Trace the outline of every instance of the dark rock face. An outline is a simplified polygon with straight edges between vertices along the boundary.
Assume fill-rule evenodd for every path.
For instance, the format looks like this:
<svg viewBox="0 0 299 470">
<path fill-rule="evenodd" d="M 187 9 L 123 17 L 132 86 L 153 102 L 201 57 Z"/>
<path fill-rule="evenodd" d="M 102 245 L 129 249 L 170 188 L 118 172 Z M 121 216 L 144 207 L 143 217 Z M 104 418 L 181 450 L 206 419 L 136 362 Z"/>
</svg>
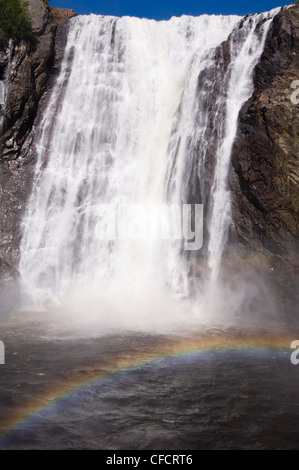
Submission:
<svg viewBox="0 0 299 470">
<path fill-rule="evenodd" d="M 20 45 L 12 45 L 11 50 L 0 51 L 0 81 L 6 78 L 7 86 L 7 97 L 5 111 L 4 134 L 1 139 L 2 147 L 1 161 L 15 159 L 19 156 L 24 142 L 31 129 L 37 113 L 38 103 L 46 88 L 48 80 L 51 75 L 54 58 L 54 44 L 57 25 L 62 23 L 68 18 L 76 14 L 71 10 L 62 10 L 47 6 L 42 0 L 28 0 L 28 8 L 32 21 L 33 31 L 38 39 L 35 47 L 22 42 Z"/>
<path fill-rule="evenodd" d="M 19 245 L 21 236 L 20 225 L 26 201 L 30 191 L 34 166 L 34 155 L 31 151 L 32 135 L 34 131 L 34 123 L 42 102 L 45 98 L 47 89 L 51 86 L 51 79 L 56 70 L 55 45 L 55 37 L 60 34 L 58 30 L 63 29 L 65 20 L 76 15 L 72 10 L 62 10 L 48 6 L 41 0 L 28 0 L 28 10 L 31 17 L 33 30 L 37 38 L 37 44 L 33 46 L 23 42 L 18 45 L 13 44 L 4 51 L 0 51 L 0 80 L 5 81 L 6 95 L 5 108 L 0 110 L 3 119 L 0 134 L 1 139 L 0 170 L 0 290 L 2 285 L 10 288 L 17 283 Z M 58 55 L 63 55 L 60 50 Z"/>
<path fill-rule="evenodd" d="M 277 289 L 285 296 L 284 301 L 293 304 L 299 301 L 298 290 L 299 256 L 299 104 L 292 103 L 291 96 L 294 91 L 291 86 L 294 81 L 299 79 L 299 5 L 295 5 L 290 8 L 285 8 L 275 17 L 267 37 L 265 48 L 259 64 L 256 68 L 254 80 L 255 88 L 253 95 L 241 109 L 238 131 L 232 156 L 232 169 L 230 177 L 235 235 L 239 245 L 260 253 L 268 259 L 272 278 L 275 282 Z"/>
</svg>

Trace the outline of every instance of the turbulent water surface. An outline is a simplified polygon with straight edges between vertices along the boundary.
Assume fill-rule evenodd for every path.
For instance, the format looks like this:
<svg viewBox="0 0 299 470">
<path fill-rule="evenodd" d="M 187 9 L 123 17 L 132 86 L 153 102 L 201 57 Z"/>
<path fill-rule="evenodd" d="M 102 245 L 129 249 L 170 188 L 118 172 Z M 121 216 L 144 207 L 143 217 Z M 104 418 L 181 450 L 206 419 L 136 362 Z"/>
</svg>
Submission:
<svg viewBox="0 0 299 470">
<path fill-rule="evenodd" d="M 299 377 L 298 368 L 290 362 L 290 339 L 293 335 L 268 330 L 244 331 L 233 329 L 202 329 L 187 337 L 128 332 L 124 334 L 89 338 L 63 334 L 53 325 L 46 324 L 27 314 L 26 321 L 20 322 L 20 317 L 11 318 L 1 325 L 7 351 L 5 367 L 1 366 L 0 412 L 0 449 L 234 449 L 298 449 L 299 435 L 299 418 L 298 395 Z"/>
</svg>

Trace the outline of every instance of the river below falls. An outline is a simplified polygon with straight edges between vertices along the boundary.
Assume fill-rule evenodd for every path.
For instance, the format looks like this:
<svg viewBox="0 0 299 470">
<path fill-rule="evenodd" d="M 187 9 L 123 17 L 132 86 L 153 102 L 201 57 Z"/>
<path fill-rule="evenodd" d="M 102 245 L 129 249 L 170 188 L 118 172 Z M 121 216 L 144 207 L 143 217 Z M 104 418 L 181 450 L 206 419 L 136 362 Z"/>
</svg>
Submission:
<svg viewBox="0 0 299 470">
<path fill-rule="evenodd" d="M 176 450 L 215 449 L 299 449 L 299 367 L 291 363 L 290 341 L 297 339 L 295 332 L 268 330 L 248 330 L 207 328 L 182 335 L 173 335 L 127 332 L 102 336 L 61 335 L 59 329 L 37 320 L 36 315 L 21 322 L 19 315 L 1 320 L 1 339 L 5 345 L 5 364 L 0 365 L 0 449 L 101 449 L 116 450 L 127 449 Z"/>
</svg>

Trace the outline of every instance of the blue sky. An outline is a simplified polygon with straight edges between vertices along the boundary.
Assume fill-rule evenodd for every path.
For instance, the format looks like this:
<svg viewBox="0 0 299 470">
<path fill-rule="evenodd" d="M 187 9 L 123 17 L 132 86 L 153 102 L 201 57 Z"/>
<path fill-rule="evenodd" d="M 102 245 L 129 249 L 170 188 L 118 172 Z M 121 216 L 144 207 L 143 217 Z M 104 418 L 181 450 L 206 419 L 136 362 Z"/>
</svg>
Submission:
<svg viewBox="0 0 299 470">
<path fill-rule="evenodd" d="M 197 0 L 157 0 L 144 2 L 139 0 L 50 0 L 50 5 L 65 8 L 72 8 L 79 14 L 88 14 L 92 12 L 97 14 L 121 16 L 127 15 L 157 19 L 168 19 L 172 16 L 180 16 L 183 14 L 188 14 L 196 16 L 204 13 L 211 14 L 234 14 L 245 15 L 249 13 L 255 13 L 269 10 L 278 6 L 283 6 L 285 0 L 223 0 L 205 1 Z"/>
</svg>

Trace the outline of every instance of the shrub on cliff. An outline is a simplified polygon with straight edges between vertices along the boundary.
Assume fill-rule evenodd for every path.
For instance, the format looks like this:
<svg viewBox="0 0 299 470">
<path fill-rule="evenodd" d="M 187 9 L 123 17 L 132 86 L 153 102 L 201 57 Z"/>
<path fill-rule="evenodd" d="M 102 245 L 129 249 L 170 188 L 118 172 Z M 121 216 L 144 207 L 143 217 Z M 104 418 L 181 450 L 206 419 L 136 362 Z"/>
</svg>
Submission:
<svg viewBox="0 0 299 470">
<path fill-rule="evenodd" d="M 7 46 L 9 39 L 14 39 L 17 43 L 23 40 L 33 43 L 35 43 L 36 39 L 32 31 L 31 21 L 27 11 L 27 4 L 21 0 L 0 0 L 0 48 L 3 48 Z"/>
</svg>

